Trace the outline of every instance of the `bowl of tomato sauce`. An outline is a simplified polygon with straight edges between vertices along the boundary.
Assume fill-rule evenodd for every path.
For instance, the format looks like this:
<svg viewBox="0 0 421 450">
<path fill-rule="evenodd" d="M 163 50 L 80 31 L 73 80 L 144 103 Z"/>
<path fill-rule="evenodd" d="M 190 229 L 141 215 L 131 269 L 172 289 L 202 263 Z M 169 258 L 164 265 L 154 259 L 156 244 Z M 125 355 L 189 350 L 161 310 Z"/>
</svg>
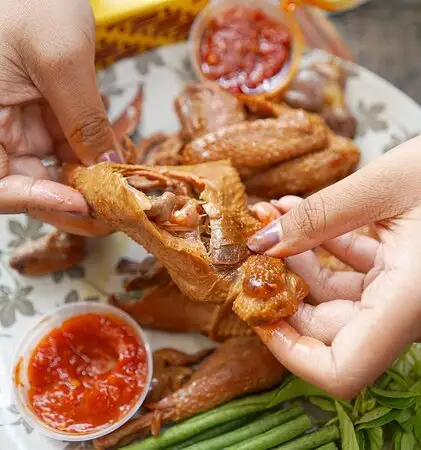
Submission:
<svg viewBox="0 0 421 450">
<path fill-rule="evenodd" d="M 152 354 L 145 334 L 140 327 L 129 315 L 117 308 L 106 304 L 84 302 L 61 307 L 41 320 L 25 337 L 20 344 L 15 361 L 13 375 L 14 392 L 17 406 L 21 413 L 38 431 L 52 438 L 64 441 L 82 441 L 98 438 L 116 429 L 132 417 L 142 404 L 148 392 L 152 376 Z"/>
<path fill-rule="evenodd" d="M 210 3 L 196 18 L 191 28 L 189 39 L 191 64 L 196 74 L 201 80 L 216 83 L 222 88 L 236 95 L 267 95 L 268 93 L 279 92 L 288 85 L 298 67 L 303 47 L 298 25 L 290 13 L 281 8 L 280 3 L 267 0 L 218 0 Z"/>
</svg>

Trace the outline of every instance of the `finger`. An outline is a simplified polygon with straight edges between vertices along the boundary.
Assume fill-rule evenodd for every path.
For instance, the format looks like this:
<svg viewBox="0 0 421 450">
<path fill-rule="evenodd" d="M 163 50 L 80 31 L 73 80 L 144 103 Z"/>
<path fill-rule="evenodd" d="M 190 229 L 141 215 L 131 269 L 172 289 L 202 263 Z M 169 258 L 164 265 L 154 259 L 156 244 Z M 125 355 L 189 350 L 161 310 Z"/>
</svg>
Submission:
<svg viewBox="0 0 421 450">
<path fill-rule="evenodd" d="M 113 133 L 96 84 L 96 76 L 94 64 L 95 44 L 95 24 L 89 2 L 81 1 L 61 2 L 59 8 L 57 2 L 51 1 L 43 2 L 43 8 L 35 12 L 41 23 L 46 21 L 44 15 L 48 15 L 48 25 L 43 30 L 36 21 L 37 27 L 33 32 L 30 38 L 31 45 L 25 47 L 25 56 L 32 79 L 42 95 L 48 102 L 57 118 L 68 141 L 78 157 L 84 164 L 90 165 L 98 161 L 108 160 L 123 162 L 121 151 Z"/>
<path fill-rule="evenodd" d="M 261 222 L 266 225 L 275 220 L 281 216 L 281 214 L 276 207 L 267 202 L 259 202 L 255 204 L 250 206 L 249 207 L 251 213 Z"/>
<path fill-rule="evenodd" d="M 362 236 L 352 232 L 328 241 L 323 244 L 323 247 L 339 259 L 350 266 L 354 269 L 360 272 L 365 273 L 369 272 L 373 267 L 377 252 L 380 244 L 375 240 L 367 236 Z"/>
<path fill-rule="evenodd" d="M 399 286 L 392 286 L 388 276 L 383 273 L 379 278 L 378 286 L 382 286 L 381 291 L 372 290 L 371 299 L 365 298 L 361 303 L 360 310 L 337 335 L 330 346 L 314 338 L 300 335 L 292 326 L 283 321 L 276 327 L 257 328 L 256 331 L 281 363 L 293 373 L 338 397 L 351 398 L 366 386 L 374 382 L 393 362 L 397 357 L 417 336 L 418 331 L 414 325 L 414 317 L 419 317 L 421 312 L 417 295 L 405 299 L 405 308 L 402 307 L 402 302 L 397 300 L 394 293 Z"/>
<path fill-rule="evenodd" d="M 356 229 L 366 224 L 397 216 L 407 211 L 418 201 L 416 193 L 421 189 L 421 181 L 418 175 L 421 168 L 421 161 L 419 157 L 419 148 L 421 144 L 421 136 L 405 143 L 346 178 L 308 197 L 278 220 L 261 230 L 248 241 L 250 249 L 257 252 L 266 252 L 282 257 L 293 255 L 315 247 L 326 241 Z M 412 189 L 403 191 L 399 187 L 409 185 Z"/>
<path fill-rule="evenodd" d="M 107 236 L 113 232 L 112 228 L 103 222 L 87 217 L 79 217 L 63 213 L 46 212 L 39 211 L 35 212 L 31 212 L 29 215 L 33 218 L 45 223 L 47 223 L 62 231 L 73 234 L 89 237 L 102 237 Z"/>
<path fill-rule="evenodd" d="M 367 273 L 373 266 L 376 254 L 379 247 L 379 242 L 374 239 L 367 236 L 361 235 L 351 232 L 337 238 L 329 240 L 323 243 L 323 247 L 343 262 L 359 272 Z M 298 206 L 303 201 L 301 198 L 293 196 L 286 196 L 279 200 L 275 200 L 270 203 L 284 214 L 294 207 Z M 279 256 L 274 253 L 276 249 L 272 249 L 272 256 Z"/>
<path fill-rule="evenodd" d="M 333 340 L 338 333 L 352 318 L 358 312 L 360 303 L 347 300 L 335 300 L 315 306 L 303 303 L 294 315 L 286 320 L 301 335 L 314 338 L 326 344 L 331 344 Z"/>
<path fill-rule="evenodd" d="M 9 167 L 9 171 L 10 175 L 21 175 L 32 178 L 39 179 L 43 179 L 47 180 L 50 179 L 49 173 L 46 167 L 44 167 L 40 160 L 37 157 L 23 156 L 22 157 L 10 158 Z"/>
<path fill-rule="evenodd" d="M 286 258 L 286 262 L 289 269 L 304 279 L 309 287 L 312 297 L 316 303 L 321 303 L 337 299 L 343 299 L 355 301 L 360 300 L 362 295 L 365 275 L 357 272 L 341 271 L 333 271 L 321 266 L 315 254 L 311 251 L 307 251 L 302 254 Z"/>
<path fill-rule="evenodd" d="M 15 175 L 10 175 L 0 180 L 0 212 L 4 214 L 11 213 L 24 213 L 32 211 L 57 211 L 89 215 L 88 206 L 82 195 L 74 189 L 52 181 L 46 180 L 36 180 L 27 176 Z"/>
<path fill-rule="evenodd" d="M 19 105 L 0 107 L 0 141 L 9 155 L 20 156 L 32 155 L 43 156 L 51 152 L 52 148 L 52 141 L 44 125 L 41 113 L 40 105 L 37 103 L 30 103 L 22 106 Z"/>
</svg>

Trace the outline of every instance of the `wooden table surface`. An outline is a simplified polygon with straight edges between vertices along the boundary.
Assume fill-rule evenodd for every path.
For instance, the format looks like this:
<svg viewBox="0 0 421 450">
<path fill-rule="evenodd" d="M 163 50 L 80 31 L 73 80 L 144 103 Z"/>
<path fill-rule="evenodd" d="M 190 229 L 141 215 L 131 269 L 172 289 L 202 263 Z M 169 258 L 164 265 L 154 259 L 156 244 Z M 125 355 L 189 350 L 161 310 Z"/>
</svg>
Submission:
<svg viewBox="0 0 421 450">
<path fill-rule="evenodd" d="M 357 63 L 375 72 L 395 85 L 421 105 L 421 0 L 373 0 L 368 3 L 354 10 L 332 17 L 333 22 L 349 46 Z"/>
</svg>

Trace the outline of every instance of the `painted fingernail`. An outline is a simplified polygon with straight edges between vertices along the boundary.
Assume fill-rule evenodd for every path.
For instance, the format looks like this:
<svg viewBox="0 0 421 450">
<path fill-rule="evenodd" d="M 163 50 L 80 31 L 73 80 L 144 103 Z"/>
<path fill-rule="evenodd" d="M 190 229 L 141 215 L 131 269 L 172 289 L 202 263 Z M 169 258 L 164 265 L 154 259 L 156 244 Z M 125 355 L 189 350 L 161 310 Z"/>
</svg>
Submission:
<svg viewBox="0 0 421 450">
<path fill-rule="evenodd" d="M 123 163 L 123 161 L 120 155 L 117 151 L 113 150 L 110 150 L 100 155 L 97 161 L 98 163 L 102 162 L 106 162 Z"/>
<path fill-rule="evenodd" d="M 276 220 L 264 228 L 259 231 L 253 236 L 248 240 L 247 244 L 250 250 L 257 252 L 264 252 L 271 248 L 280 242 L 283 236 L 281 224 L 279 220 Z"/>
</svg>

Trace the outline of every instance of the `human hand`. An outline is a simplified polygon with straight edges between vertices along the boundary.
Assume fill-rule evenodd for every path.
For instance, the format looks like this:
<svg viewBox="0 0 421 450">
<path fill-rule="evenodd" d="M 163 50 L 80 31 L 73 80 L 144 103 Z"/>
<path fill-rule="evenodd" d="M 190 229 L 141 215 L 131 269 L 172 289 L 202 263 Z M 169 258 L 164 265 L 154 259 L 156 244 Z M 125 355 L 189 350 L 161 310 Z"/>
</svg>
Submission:
<svg viewBox="0 0 421 450">
<path fill-rule="evenodd" d="M 404 349 L 421 336 L 421 288 L 418 279 L 421 269 L 421 176 L 421 138 L 416 138 L 402 145 L 343 180 L 303 200 L 287 197 L 269 204 L 254 206 L 255 214 L 269 221 L 279 215 L 278 211 L 286 213 L 249 240 L 249 247 L 254 251 L 285 258 L 288 266 L 308 283 L 312 294 L 312 304 L 302 304 L 295 315 L 272 328 L 255 328 L 258 333 L 281 363 L 297 375 L 339 397 L 350 398 L 371 383 L 387 369 Z M 332 272 L 322 267 L 311 250 L 321 245 L 355 270 L 348 272 Z M 371 223 L 380 241 L 350 232 Z"/>
<path fill-rule="evenodd" d="M 94 63 L 95 45 L 95 24 L 89 0 L 62 1 L 58 0 L 1 0 L 0 5 L 0 213 L 18 213 L 27 212 L 33 215 L 44 215 L 48 212 L 73 213 L 79 215 L 88 215 L 88 207 L 82 195 L 75 190 L 58 182 L 59 174 L 47 168 L 43 162 L 55 157 L 61 162 L 73 162 L 88 165 L 101 160 L 121 160 L 120 151 L 113 134 L 97 87 Z"/>
</svg>

